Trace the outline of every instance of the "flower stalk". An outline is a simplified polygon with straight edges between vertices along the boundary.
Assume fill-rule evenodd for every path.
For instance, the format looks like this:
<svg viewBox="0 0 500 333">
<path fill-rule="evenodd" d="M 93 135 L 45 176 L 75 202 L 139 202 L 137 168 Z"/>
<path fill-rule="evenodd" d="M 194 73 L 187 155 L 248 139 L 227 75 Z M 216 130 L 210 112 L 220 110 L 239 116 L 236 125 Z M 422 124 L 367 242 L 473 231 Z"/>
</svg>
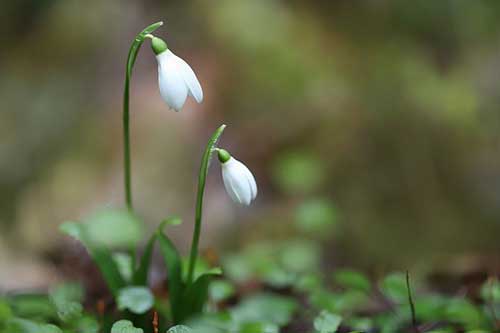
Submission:
<svg viewBox="0 0 500 333">
<path fill-rule="evenodd" d="M 197 196 L 195 216 L 195 222 L 188 268 L 188 273 L 187 284 L 190 285 L 193 281 L 194 273 L 198 252 L 198 247 L 201 229 L 203 208 L 204 190 L 205 192 L 206 178 L 208 173 L 208 169 L 212 155 L 215 151 L 215 147 L 219 138 L 222 134 L 226 126 L 227 125 L 221 125 L 213 134 L 208 143 L 201 162 L 199 173 Z"/>
<path fill-rule="evenodd" d="M 160 21 L 147 27 L 136 36 L 129 50 L 126 66 L 123 102 L 123 116 L 122 118 L 123 122 L 124 156 L 124 184 L 126 207 L 133 212 L 133 202 L 131 178 L 130 127 L 129 115 L 130 85 L 133 67 L 135 63 L 140 48 L 145 39 L 150 36 L 151 33 L 160 27 L 164 23 Z"/>
</svg>

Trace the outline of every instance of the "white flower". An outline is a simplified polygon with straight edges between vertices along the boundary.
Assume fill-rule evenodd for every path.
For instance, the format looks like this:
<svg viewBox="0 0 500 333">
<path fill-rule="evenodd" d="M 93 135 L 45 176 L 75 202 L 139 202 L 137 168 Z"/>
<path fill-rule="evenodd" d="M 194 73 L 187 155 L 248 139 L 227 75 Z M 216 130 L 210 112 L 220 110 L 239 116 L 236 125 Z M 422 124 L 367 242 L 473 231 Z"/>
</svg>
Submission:
<svg viewBox="0 0 500 333">
<path fill-rule="evenodd" d="M 254 177 L 248 168 L 241 162 L 230 156 L 228 152 L 222 149 L 218 149 L 219 160 L 221 161 L 222 176 L 225 188 L 230 197 L 237 203 L 248 205 L 256 198 L 257 192 L 257 185 Z"/>
<path fill-rule="evenodd" d="M 192 68 L 182 59 L 169 50 L 166 45 L 161 39 L 154 37 L 152 41 L 152 46 L 158 62 L 158 76 L 160 93 L 162 97 L 169 106 L 176 111 L 180 111 L 185 103 L 188 95 L 192 96 L 200 104 L 203 99 L 203 92 L 200 84 Z"/>
</svg>

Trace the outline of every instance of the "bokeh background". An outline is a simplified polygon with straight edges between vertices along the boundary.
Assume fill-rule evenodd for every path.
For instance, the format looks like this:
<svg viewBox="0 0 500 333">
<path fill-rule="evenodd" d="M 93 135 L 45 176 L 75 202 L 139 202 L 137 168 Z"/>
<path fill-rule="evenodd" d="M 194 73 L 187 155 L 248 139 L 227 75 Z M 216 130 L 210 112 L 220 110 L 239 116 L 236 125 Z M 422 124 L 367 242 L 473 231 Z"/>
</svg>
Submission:
<svg viewBox="0 0 500 333">
<path fill-rule="evenodd" d="M 136 33 L 154 21 L 166 21 L 157 34 L 165 39 L 172 50 L 191 64 L 200 79 L 206 98 L 200 106 L 190 100 L 180 114 L 169 110 L 160 97 L 157 85 L 157 64 L 147 42 L 141 50 L 132 79 L 131 108 L 133 183 L 136 209 L 152 229 L 167 215 L 178 214 L 185 222 L 169 232 L 182 249 L 188 248 L 192 227 L 199 162 L 208 137 L 221 122 L 228 125 L 220 144 L 246 163 L 255 174 L 260 190 L 256 203 L 246 209 L 234 205 L 224 191 L 217 162 L 210 170 L 206 195 L 203 246 L 216 252 L 235 251 L 254 242 L 292 238 L 298 235 L 322 246 L 325 268 L 341 264 L 368 270 L 409 269 L 421 271 L 447 268 L 468 269 L 500 263 L 500 1 L 445 0 L 441 1 L 358 1 L 198 0 L 194 1 L 54 0 L 3 0 L 0 8 L 0 289 L 39 289 L 62 277 L 53 259 L 75 246 L 56 229 L 62 221 L 78 219 L 101 207 L 123 206 L 121 113 L 125 62 L 129 46 Z"/>
</svg>

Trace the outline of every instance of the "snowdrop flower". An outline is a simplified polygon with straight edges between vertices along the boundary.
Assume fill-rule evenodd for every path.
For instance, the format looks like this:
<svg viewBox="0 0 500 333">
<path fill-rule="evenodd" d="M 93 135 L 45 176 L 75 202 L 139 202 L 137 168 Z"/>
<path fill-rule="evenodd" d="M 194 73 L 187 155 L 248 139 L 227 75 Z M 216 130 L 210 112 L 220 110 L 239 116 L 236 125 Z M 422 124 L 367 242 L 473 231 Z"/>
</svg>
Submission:
<svg viewBox="0 0 500 333">
<path fill-rule="evenodd" d="M 218 158 L 221 163 L 223 181 L 225 188 L 231 199 L 237 203 L 248 205 L 256 198 L 257 192 L 257 185 L 254 177 L 248 168 L 241 162 L 232 157 L 225 149 L 217 149 L 218 154 Z"/>
<path fill-rule="evenodd" d="M 192 96 L 200 104 L 203 99 L 203 92 L 200 84 L 193 70 L 184 60 L 177 56 L 168 49 L 167 45 L 162 39 L 150 35 L 152 48 L 156 56 L 158 64 L 158 73 L 160 94 L 167 104 L 176 111 L 180 111 L 185 103 L 188 95 Z"/>
</svg>

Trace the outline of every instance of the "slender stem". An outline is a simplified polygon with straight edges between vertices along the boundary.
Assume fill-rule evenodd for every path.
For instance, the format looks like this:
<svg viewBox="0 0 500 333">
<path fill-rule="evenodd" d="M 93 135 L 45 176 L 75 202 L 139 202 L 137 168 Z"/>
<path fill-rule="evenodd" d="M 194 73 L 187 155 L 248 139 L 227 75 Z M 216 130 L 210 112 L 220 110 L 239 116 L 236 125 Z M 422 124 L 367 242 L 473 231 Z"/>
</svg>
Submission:
<svg viewBox="0 0 500 333">
<path fill-rule="evenodd" d="M 130 76 L 127 70 L 125 82 L 124 94 L 123 107 L 123 127 L 124 149 L 124 183 L 126 204 L 127 208 L 132 211 L 133 209 L 132 197 L 131 182 L 131 172 L 130 149 L 130 136 L 129 113 L 129 88 Z"/>
<path fill-rule="evenodd" d="M 164 22 L 157 22 L 147 27 L 136 36 L 130 47 L 127 59 L 125 75 L 123 106 L 123 127 L 124 149 L 124 184 L 126 204 L 128 209 L 133 210 L 133 205 L 131 183 L 131 168 L 130 145 L 129 105 L 130 83 L 133 67 L 138 53 L 141 46 L 144 41 L 150 34 L 161 26 Z"/>
<path fill-rule="evenodd" d="M 147 27 L 136 36 L 130 47 L 127 59 L 125 75 L 123 102 L 123 117 L 124 161 L 124 185 L 126 206 L 131 211 L 133 211 L 133 201 L 131 183 L 131 164 L 130 141 L 130 129 L 129 112 L 130 82 L 134 64 L 141 46 L 147 36 L 161 26 L 164 22 L 157 22 Z M 135 249 L 131 248 L 129 252 L 132 260 L 132 266 L 135 270 Z"/>
<path fill-rule="evenodd" d="M 207 174 L 211 156 L 214 151 L 215 146 L 225 127 L 225 125 L 221 125 L 214 133 L 208 142 L 207 146 L 202 159 L 199 172 L 198 187 L 195 216 L 195 223 L 192 242 L 189 262 L 187 284 L 189 285 L 193 282 L 194 270 L 198 253 L 198 247 L 201 230 L 203 207 L 203 200 Z"/>
<path fill-rule="evenodd" d="M 417 324 L 415 306 L 413 301 L 411 289 L 410 284 L 410 278 L 409 271 L 406 271 L 406 281 L 408 296 L 409 303 L 411 312 L 412 324 L 414 332 L 418 333 L 419 331 Z"/>
</svg>

